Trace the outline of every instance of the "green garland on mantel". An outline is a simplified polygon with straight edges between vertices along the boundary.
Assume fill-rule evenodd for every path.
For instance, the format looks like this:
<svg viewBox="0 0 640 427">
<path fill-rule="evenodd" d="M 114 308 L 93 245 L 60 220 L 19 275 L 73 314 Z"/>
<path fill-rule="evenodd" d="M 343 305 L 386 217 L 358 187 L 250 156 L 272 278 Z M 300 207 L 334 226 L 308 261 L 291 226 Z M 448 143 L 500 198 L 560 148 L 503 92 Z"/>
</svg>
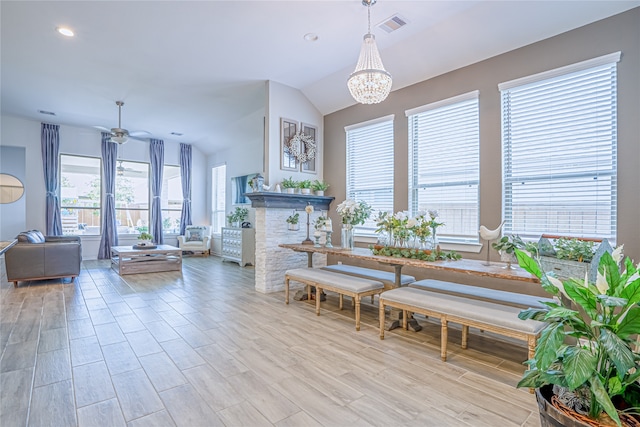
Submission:
<svg viewBox="0 0 640 427">
<path fill-rule="evenodd" d="M 387 256 L 393 257 L 414 259 L 426 261 L 457 260 L 462 259 L 461 255 L 454 251 L 435 251 L 407 248 L 391 247 L 387 246 L 371 245 L 369 247 L 372 251 L 374 255 Z"/>
</svg>

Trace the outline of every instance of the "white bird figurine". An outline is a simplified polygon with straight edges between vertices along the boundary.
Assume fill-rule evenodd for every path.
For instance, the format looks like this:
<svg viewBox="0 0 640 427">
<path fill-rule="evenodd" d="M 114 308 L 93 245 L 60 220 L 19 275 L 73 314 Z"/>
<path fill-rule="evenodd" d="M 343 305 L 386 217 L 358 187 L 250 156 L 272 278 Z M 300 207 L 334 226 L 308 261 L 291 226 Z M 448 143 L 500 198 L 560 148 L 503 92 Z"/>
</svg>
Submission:
<svg viewBox="0 0 640 427">
<path fill-rule="evenodd" d="M 488 228 L 482 225 L 480 226 L 479 233 L 481 238 L 489 241 L 494 240 L 500 237 L 501 235 L 502 226 L 503 226 L 505 221 L 503 220 L 497 228 L 493 230 L 488 229 Z"/>
<path fill-rule="evenodd" d="M 479 234 L 481 238 L 487 241 L 487 260 L 485 265 L 490 265 L 490 255 L 491 249 L 489 246 L 490 241 L 497 239 L 501 236 L 501 231 L 505 221 L 503 220 L 497 228 L 493 230 L 491 230 L 481 224 L 479 231 Z"/>
</svg>

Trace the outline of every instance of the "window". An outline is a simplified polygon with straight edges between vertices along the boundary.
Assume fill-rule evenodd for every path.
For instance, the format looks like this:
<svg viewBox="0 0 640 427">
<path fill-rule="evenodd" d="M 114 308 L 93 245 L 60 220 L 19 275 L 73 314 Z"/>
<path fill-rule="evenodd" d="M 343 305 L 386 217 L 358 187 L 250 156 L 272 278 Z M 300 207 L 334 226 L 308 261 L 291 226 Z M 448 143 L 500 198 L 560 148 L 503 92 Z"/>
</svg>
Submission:
<svg viewBox="0 0 640 427">
<path fill-rule="evenodd" d="M 355 227 L 355 232 L 359 234 L 374 234 L 376 227 L 374 219 L 379 211 L 393 212 L 394 164 L 394 146 L 393 123 L 394 115 L 384 117 L 367 122 L 345 127 L 346 134 L 347 162 L 347 198 L 359 201 L 364 201 L 372 206 L 372 216 L 363 226 Z"/>
<path fill-rule="evenodd" d="M 439 214 L 439 221 L 445 223 L 438 231 L 441 240 L 453 242 L 478 242 L 479 221 L 479 118 L 478 91 L 474 91 L 407 111 L 409 130 L 409 204 L 411 212 L 415 215 L 418 211 L 437 210 Z"/>
<path fill-rule="evenodd" d="M 620 52 L 500 85 L 502 100 L 503 178 L 505 232 L 536 239 L 543 233 L 577 237 L 607 238 L 615 243 L 617 210 L 616 201 L 617 146 L 616 79 L 616 65 L 620 57 Z"/>
<path fill-rule="evenodd" d="M 163 170 L 163 179 L 161 200 L 163 233 L 179 233 L 181 215 L 183 198 L 182 191 L 181 175 L 179 166 L 164 165 Z"/>
<path fill-rule="evenodd" d="M 149 163 L 143 163 L 118 160 L 116 170 L 116 186 L 115 197 L 117 230 L 118 234 L 149 232 L 149 196 L 150 192 L 149 181 Z"/>
<path fill-rule="evenodd" d="M 212 168 L 212 216 L 211 220 L 213 233 L 221 233 L 221 229 L 225 224 L 226 219 L 225 216 L 226 179 L 226 165 L 223 165 Z"/>
<path fill-rule="evenodd" d="M 61 215 L 63 234 L 68 235 L 99 235 L 101 231 L 101 160 L 96 158 L 67 155 L 60 155 L 61 183 Z"/>
</svg>

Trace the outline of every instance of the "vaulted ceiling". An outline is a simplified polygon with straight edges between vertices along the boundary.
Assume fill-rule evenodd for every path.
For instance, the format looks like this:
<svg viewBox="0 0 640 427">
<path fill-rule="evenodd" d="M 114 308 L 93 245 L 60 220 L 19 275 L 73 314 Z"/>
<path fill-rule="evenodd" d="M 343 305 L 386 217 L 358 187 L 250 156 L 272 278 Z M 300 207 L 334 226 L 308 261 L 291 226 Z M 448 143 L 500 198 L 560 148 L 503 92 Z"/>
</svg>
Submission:
<svg viewBox="0 0 640 427">
<path fill-rule="evenodd" d="M 353 105 L 345 82 L 354 67 L 367 26 L 367 10 L 359 0 L 331 1 L 1 1 L 1 114 L 85 127 L 116 127 L 118 118 L 115 100 L 123 100 L 122 126 L 132 131 L 144 130 L 159 138 L 193 143 L 206 154 L 222 148 L 223 135 L 229 124 L 264 108 L 264 81 L 272 80 L 301 90 L 323 115 Z M 640 1 L 503 1 L 483 0 L 461 1 L 408 1 L 380 0 L 371 10 L 372 24 L 386 69 L 394 76 L 394 90 L 639 6 Z M 390 34 L 374 26 L 397 13 L 409 24 Z M 69 26 L 76 34 L 68 39 L 54 31 L 59 26 Z M 315 33 L 318 41 L 305 41 L 304 34 Z M 56 117 L 42 115 L 39 110 L 54 112 Z"/>
</svg>

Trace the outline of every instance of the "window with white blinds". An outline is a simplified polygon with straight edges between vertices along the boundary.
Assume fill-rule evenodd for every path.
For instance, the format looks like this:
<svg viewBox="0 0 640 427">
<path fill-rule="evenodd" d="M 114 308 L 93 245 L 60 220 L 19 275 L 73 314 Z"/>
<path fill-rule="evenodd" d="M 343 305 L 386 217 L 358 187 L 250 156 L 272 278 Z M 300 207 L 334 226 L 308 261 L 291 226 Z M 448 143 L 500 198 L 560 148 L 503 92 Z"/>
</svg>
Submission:
<svg viewBox="0 0 640 427">
<path fill-rule="evenodd" d="M 439 214 L 439 220 L 445 224 L 437 231 L 441 241 L 460 242 L 477 242 L 479 224 L 479 117 L 478 90 L 410 110 L 406 112 L 409 128 L 409 204 L 411 212 L 415 215 L 418 211 L 437 210 Z"/>
<path fill-rule="evenodd" d="M 372 206 L 372 216 L 364 225 L 354 228 L 357 234 L 374 234 L 376 227 L 374 219 L 379 211 L 393 212 L 394 164 L 394 146 L 393 123 L 394 116 L 390 115 L 379 119 L 346 127 L 347 169 L 346 173 L 347 183 L 347 198 L 359 201 L 363 200 Z"/>
<path fill-rule="evenodd" d="M 537 239 L 543 232 L 566 236 L 606 238 L 615 243 L 617 207 L 617 95 L 616 70 L 620 52 L 500 85 L 502 100 L 503 177 L 504 232 Z"/>
</svg>

